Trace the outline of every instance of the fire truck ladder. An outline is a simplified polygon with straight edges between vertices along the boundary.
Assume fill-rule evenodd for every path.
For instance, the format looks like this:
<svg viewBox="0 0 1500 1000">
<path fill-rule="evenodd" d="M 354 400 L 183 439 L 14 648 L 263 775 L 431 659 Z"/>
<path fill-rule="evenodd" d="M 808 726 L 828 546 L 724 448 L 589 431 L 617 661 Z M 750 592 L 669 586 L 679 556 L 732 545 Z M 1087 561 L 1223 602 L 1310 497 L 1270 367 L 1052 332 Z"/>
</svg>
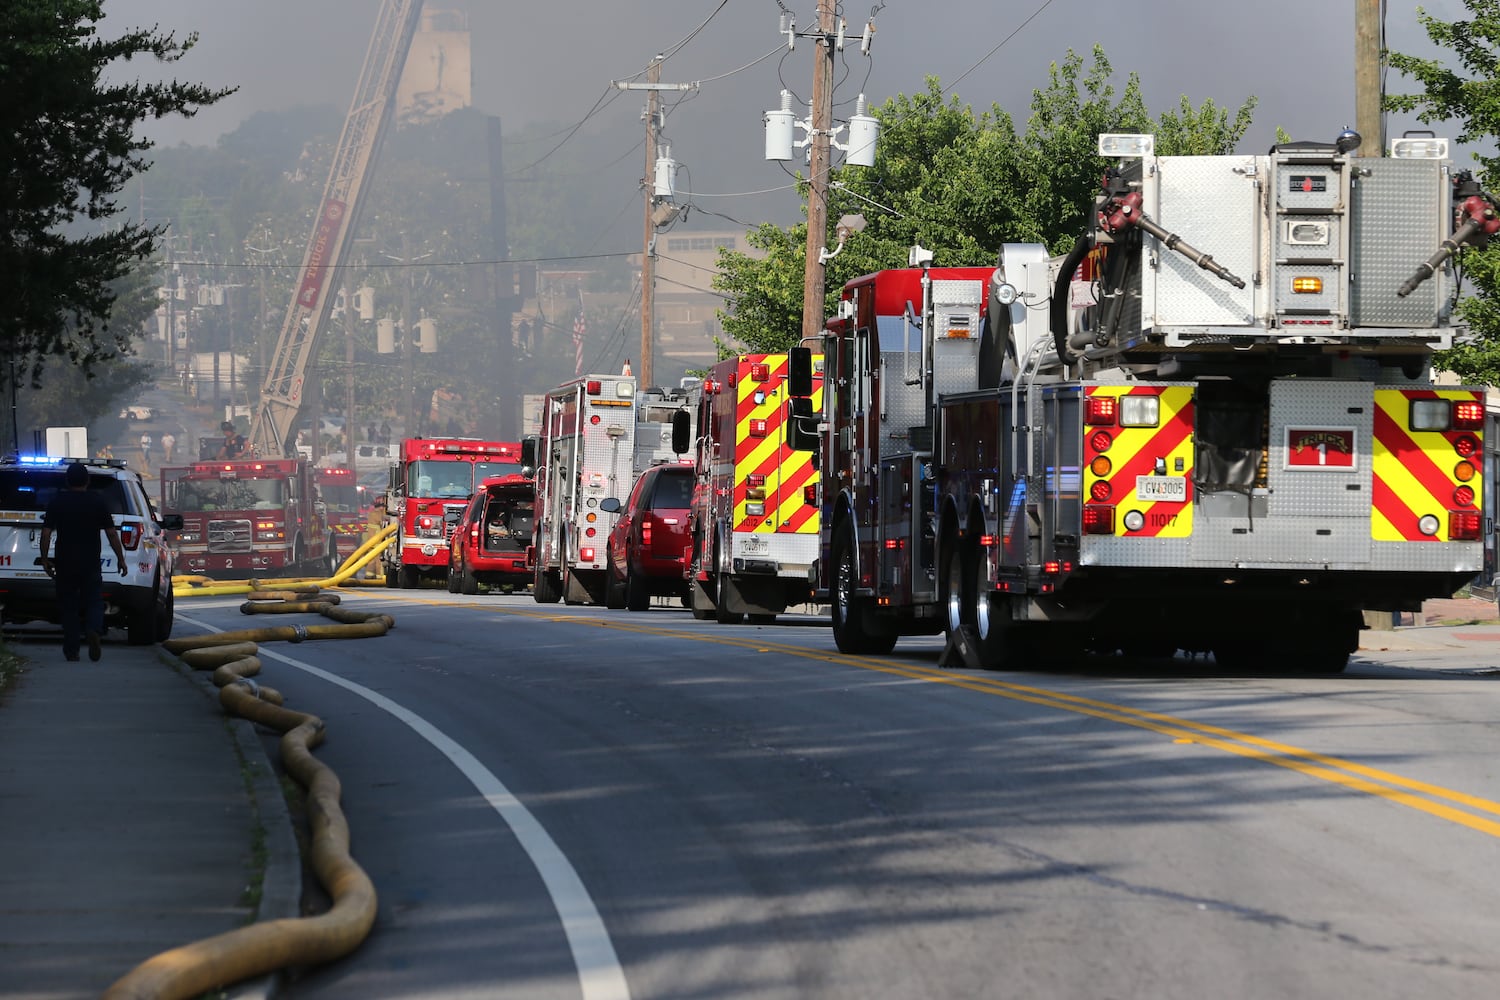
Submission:
<svg viewBox="0 0 1500 1000">
<path fill-rule="evenodd" d="M 263 381 L 259 406 L 250 430 L 250 442 L 258 456 L 269 458 L 291 455 L 292 434 L 302 405 L 306 378 L 316 365 L 319 338 L 328 322 L 336 281 L 330 280 L 344 261 L 352 232 L 358 221 L 376 153 L 393 116 L 396 90 L 422 12 L 423 0 L 384 0 L 368 49 L 358 85 L 335 152 L 329 176 L 278 342 Z"/>
</svg>

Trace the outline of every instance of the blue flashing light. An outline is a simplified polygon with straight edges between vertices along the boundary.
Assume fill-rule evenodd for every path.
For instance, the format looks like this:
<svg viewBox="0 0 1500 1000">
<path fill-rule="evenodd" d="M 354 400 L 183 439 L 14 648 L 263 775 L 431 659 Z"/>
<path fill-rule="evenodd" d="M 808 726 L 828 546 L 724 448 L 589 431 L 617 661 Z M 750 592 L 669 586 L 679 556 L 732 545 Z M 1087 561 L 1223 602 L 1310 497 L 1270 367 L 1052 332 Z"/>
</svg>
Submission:
<svg viewBox="0 0 1500 1000">
<path fill-rule="evenodd" d="M 20 455 L 19 460 L 20 464 L 33 465 L 54 465 L 59 464 L 62 460 L 58 457 L 42 455 Z"/>
</svg>

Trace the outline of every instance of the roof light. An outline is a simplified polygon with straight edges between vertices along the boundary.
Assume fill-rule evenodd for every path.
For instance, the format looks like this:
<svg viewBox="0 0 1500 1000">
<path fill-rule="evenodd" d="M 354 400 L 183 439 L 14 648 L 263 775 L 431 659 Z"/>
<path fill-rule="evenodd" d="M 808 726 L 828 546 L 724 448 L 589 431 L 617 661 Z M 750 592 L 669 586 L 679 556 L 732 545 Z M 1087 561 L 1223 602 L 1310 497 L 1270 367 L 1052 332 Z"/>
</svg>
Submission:
<svg viewBox="0 0 1500 1000">
<path fill-rule="evenodd" d="M 1154 136 L 1147 134 L 1117 134 L 1105 133 L 1098 136 L 1098 151 L 1101 156 L 1112 158 L 1135 158 L 1152 156 L 1154 152 Z"/>
<path fill-rule="evenodd" d="M 1446 159 L 1450 156 L 1448 140 L 1431 137 L 1402 137 L 1391 140 L 1390 155 L 1394 158 L 1423 159 Z"/>
</svg>

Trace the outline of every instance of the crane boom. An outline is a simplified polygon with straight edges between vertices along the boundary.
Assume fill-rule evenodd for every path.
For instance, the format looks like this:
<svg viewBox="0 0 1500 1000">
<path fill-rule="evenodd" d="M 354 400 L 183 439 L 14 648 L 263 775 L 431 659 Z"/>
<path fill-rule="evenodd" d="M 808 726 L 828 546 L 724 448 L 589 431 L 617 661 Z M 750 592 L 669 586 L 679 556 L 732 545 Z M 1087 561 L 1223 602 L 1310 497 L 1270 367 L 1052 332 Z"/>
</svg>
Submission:
<svg viewBox="0 0 1500 1000">
<path fill-rule="evenodd" d="M 423 0 L 385 0 L 378 16 L 355 93 L 335 153 L 328 178 L 274 354 L 268 364 L 257 411 L 250 429 L 250 443 L 258 456 L 272 458 L 291 454 L 294 427 L 302 406 L 306 377 L 316 367 L 318 340 L 329 320 L 335 283 L 331 278 L 345 259 L 349 241 L 360 214 L 376 153 L 393 116 L 396 90 L 422 13 Z"/>
</svg>

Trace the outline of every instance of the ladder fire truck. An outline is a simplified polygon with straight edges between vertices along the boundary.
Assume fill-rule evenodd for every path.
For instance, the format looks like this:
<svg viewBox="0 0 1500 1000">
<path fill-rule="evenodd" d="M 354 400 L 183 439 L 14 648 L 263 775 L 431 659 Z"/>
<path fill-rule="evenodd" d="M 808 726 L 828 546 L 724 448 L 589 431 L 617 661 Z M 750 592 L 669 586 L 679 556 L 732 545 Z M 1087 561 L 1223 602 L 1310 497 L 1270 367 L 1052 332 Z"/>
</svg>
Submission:
<svg viewBox="0 0 1500 1000">
<path fill-rule="evenodd" d="M 189 542 L 190 528 L 183 534 L 184 566 L 205 571 L 292 567 L 303 560 L 320 567 L 337 547 L 320 531 L 311 531 L 314 514 L 295 505 L 312 502 L 312 464 L 296 455 L 294 428 L 302 407 L 307 376 L 315 369 L 318 343 L 327 324 L 334 299 L 334 282 L 361 210 L 376 153 L 393 114 L 397 86 L 420 19 L 422 0 L 383 0 L 357 88 L 335 152 L 329 176 L 275 351 L 271 357 L 248 440 L 252 458 L 193 467 L 182 477 L 189 482 L 204 482 L 200 477 L 214 477 L 225 483 L 266 484 L 269 477 L 280 479 L 279 494 L 287 498 L 284 554 L 262 554 L 260 528 L 249 541 L 241 537 L 245 523 L 259 524 L 270 520 L 251 511 L 233 519 L 234 527 L 209 530 L 206 525 L 231 523 L 217 503 L 194 507 L 199 490 L 182 491 L 175 500 L 186 524 L 204 524 L 199 540 Z M 220 547 L 231 544 L 234 557 Z M 302 551 L 293 552 L 294 536 Z M 246 555 L 252 543 L 257 555 Z"/>
<path fill-rule="evenodd" d="M 592 374 L 567 382 L 544 395 L 541 436 L 534 446 L 538 453 L 522 463 L 536 467 L 535 526 L 529 558 L 534 567 L 533 597 L 537 603 L 604 604 L 606 542 L 617 514 L 599 509 L 603 499 L 627 497 L 634 480 L 634 439 L 636 424 L 637 384 L 633 376 Z"/>
<path fill-rule="evenodd" d="M 1284 143 L 1263 156 L 1155 156 L 1151 136 L 1100 136 L 1100 153 L 1114 159 L 1089 231 L 1061 261 L 1036 245 L 1006 244 L 996 269 L 930 267 L 932 256 L 913 249 L 913 267 L 850 281 L 823 341 L 830 368 L 820 422 L 825 516 L 815 580 L 831 602 L 834 639 L 843 652 L 889 652 L 898 636 L 947 631 L 945 662 L 1006 669 L 1067 650 L 1157 655 L 1206 650 L 1231 669 L 1340 671 L 1357 645 L 1363 611 L 1415 610 L 1425 598 L 1451 595 L 1482 567 L 1483 392 L 1433 381 L 1430 354 L 1453 343 L 1451 253 L 1500 230 L 1495 204 L 1466 174 L 1452 172 L 1445 139 L 1398 138 L 1389 157 L 1352 156 L 1359 137 L 1347 132 L 1334 143 Z M 794 393 L 811 393 L 809 352 L 794 351 Z"/>
<path fill-rule="evenodd" d="M 398 461 L 391 465 L 385 500 L 387 523 L 400 525 L 380 557 L 387 588 L 417 588 L 423 576 L 445 582 L 448 572 L 451 523 L 447 519 L 448 511 L 462 511 L 484 478 L 520 471 L 522 450 L 519 442 L 496 442 L 467 438 L 415 438 L 402 441 Z"/>
<path fill-rule="evenodd" d="M 689 603 L 695 618 L 737 625 L 748 614 L 753 623 L 770 622 L 789 606 L 811 598 L 808 574 L 818 555 L 818 466 L 812 455 L 791 445 L 787 415 L 792 404 L 787 392 L 788 354 L 745 354 L 715 364 L 702 384 L 697 418 L 696 475 L 690 518 L 692 540 Z M 811 385 L 802 390 L 810 414 L 822 404 L 820 387 Z"/>
</svg>

